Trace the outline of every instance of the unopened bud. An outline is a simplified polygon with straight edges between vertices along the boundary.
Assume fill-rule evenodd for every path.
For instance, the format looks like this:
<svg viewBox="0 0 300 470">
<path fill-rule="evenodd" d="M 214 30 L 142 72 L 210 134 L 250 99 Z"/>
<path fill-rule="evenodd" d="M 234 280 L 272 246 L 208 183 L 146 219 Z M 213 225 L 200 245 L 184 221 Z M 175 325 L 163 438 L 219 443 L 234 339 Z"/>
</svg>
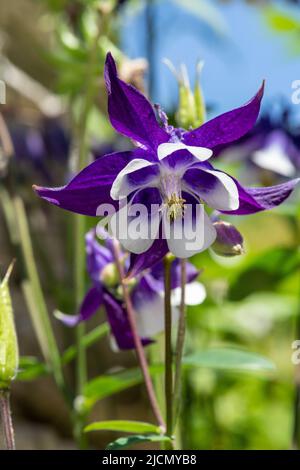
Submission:
<svg viewBox="0 0 300 470">
<path fill-rule="evenodd" d="M 117 285 L 119 281 L 119 276 L 117 268 L 115 264 L 116 263 L 111 262 L 106 265 L 101 272 L 100 277 L 101 282 L 107 287 L 113 287 Z"/>
<path fill-rule="evenodd" d="M 197 66 L 196 82 L 194 92 L 191 89 L 190 82 L 186 66 L 182 64 L 178 72 L 171 62 L 167 58 L 164 61 L 176 78 L 179 86 L 179 102 L 178 109 L 176 113 L 176 117 L 177 125 L 185 129 L 195 128 L 198 127 L 204 123 L 206 114 L 205 109 L 205 104 L 200 83 L 200 74 L 204 64 L 201 61 Z"/>
<path fill-rule="evenodd" d="M 5 389 L 9 388 L 11 382 L 15 377 L 17 373 L 19 362 L 19 356 L 17 338 L 15 329 L 11 299 L 8 284 L 9 277 L 13 268 L 13 264 L 11 264 L 3 280 L 0 285 L 0 389 Z"/>
<path fill-rule="evenodd" d="M 213 224 L 216 230 L 217 234 L 216 240 L 211 247 L 214 252 L 220 256 L 231 257 L 239 255 L 244 254 L 243 240 L 242 236 L 235 226 L 225 221 L 217 221 Z"/>
</svg>

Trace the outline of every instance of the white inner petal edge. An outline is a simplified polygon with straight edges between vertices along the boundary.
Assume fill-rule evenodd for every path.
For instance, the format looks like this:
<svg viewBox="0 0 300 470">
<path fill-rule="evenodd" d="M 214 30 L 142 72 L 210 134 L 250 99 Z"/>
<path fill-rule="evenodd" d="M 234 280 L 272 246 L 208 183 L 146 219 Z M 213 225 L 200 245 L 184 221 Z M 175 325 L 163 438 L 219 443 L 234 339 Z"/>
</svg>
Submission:
<svg viewBox="0 0 300 470">
<path fill-rule="evenodd" d="M 257 151 L 253 153 L 252 159 L 257 165 L 264 169 L 272 171 L 284 176 L 289 177 L 293 177 L 296 171 L 294 166 L 290 160 L 286 152 L 284 152 L 281 146 L 277 144 L 272 144 L 269 148 Z"/>
<path fill-rule="evenodd" d="M 198 214 L 196 218 L 197 220 L 197 227 L 195 227 L 192 217 L 188 217 L 186 213 L 184 219 L 176 219 L 171 225 L 165 210 L 163 214 L 163 233 L 167 241 L 169 251 L 178 258 L 188 258 L 198 253 L 206 250 L 216 239 L 216 230 L 207 214 L 203 209 L 202 216 Z"/>
<path fill-rule="evenodd" d="M 218 171 L 210 170 L 204 169 L 206 170 L 201 170 L 214 176 L 218 180 L 213 188 L 194 188 L 186 182 L 185 186 L 186 186 L 185 190 L 193 194 L 197 194 L 200 198 L 204 200 L 207 205 L 214 209 L 219 210 L 229 211 L 238 209 L 239 205 L 239 194 L 237 186 L 232 178 L 225 173 Z M 198 171 L 195 167 L 193 171 Z"/>
<path fill-rule="evenodd" d="M 182 142 L 170 142 L 164 143 L 159 145 L 157 151 L 158 156 L 159 160 L 163 159 L 176 151 L 184 149 L 188 151 L 195 157 L 199 160 L 202 161 L 208 160 L 212 156 L 213 152 L 212 150 L 204 147 L 191 146 L 187 145 Z"/>
<path fill-rule="evenodd" d="M 128 182 L 127 175 L 131 173 L 154 164 L 144 159 L 134 159 L 127 164 L 119 173 L 113 183 L 111 188 L 110 195 L 112 199 L 117 200 L 124 197 L 128 196 L 131 192 L 139 186 L 132 187 Z"/>
<path fill-rule="evenodd" d="M 137 329 L 140 336 L 145 337 L 151 337 L 156 335 L 164 330 L 164 297 L 163 293 L 158 293 L 150 300 L 145 300 L 140 306 L 135 308 L 136 312 L 136 317 Z M 179 309 L 172 305 L 172 322 L 173 324 L 177 323 L 179 316 Z"/>
<path fill-rule="evenodd" d="M 206 290 L 203 284 L 199 282 L 195 281 L 190 283 L 186 284 L 185 289 L 185 301 L 186 305 L 190 305 L 190 306 L 202 304 L 206 297 Z M 178 288 L 173 289 L 171 295 L 171 301 L 173 306 L 179 306 L 181 302 L 181 287 L 176 287 Z"/>
</svg>

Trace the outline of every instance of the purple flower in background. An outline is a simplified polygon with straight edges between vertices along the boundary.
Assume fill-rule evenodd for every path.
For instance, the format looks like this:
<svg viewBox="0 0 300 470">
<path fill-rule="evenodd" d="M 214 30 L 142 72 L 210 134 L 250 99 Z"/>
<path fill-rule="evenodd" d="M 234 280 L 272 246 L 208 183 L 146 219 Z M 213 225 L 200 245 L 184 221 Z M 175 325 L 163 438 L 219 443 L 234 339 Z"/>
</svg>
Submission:
<svg viewBox="0 0 300 470">
<path fill-rule="evenodd" d="M 282 181 L 300 174 L 300 139 L 299 128 L 296 127 L 290 109 L 285 107 L 275 114 L 271 108 L 259 121 L 254 130 L 238 141 L 232 146 L 226 148 L 222 153 L 222 150 L 219 156 L 230 161 L 244 161 L 246 165 L 241 175 L 246 180 L 254 180 L 259 181 L 264 184 L 269 181 Z"/>
<path fill-rule="evenodd" d="M 44 179 L 49 183 L 52 179 L 48 164 L 50 160 L 55 160 L 63 164 L 66 162 L 69 152 L 69 137 L 65 128 L 60 120 L 51 118 L 43 119 L 38 125 L 32 126 L 25 125 L 22 121 L 17 118 L 8 115 L 7 121 L 10 134 L 12 139 L 14 150 L 14 158 L 18 161 L 15 167 L 18 174 L 30 177 L 33 168 L 42 175 Z"/>
<path fill-rule="evenodd" d="M 130 326 L 128 320 L 126 310 L 119 292 L 119 285 L 118 276 L 114 260 L 112 242 L 111 238 L 106 238 L 105 245 L 100 245 L 95 236 L 95 229 L 87 233 L 86 240 L 87 267 L 92 284 L 81 305 L 79 314 L 74 316 L 59 313 L 55 315 L 68 326 L 74 326 L 82 321 L 86 321 L 102 306 L 104 307 L 111 330 L 113 342 L 119 349 L 129 349 L 134 348 L 134 344 Z M 143 344 L 146 345 L 152 342 L 152 337 L 164 330 L 164 294 L 163 267 L 162 263 L 158 263 L 148 272 L 138 279 L 131 291 L 131 297 L 136 317 L 137 328 Z M 196 305 L 202 303 L 206 296 L 205 289 L 202 284 L 196 281 L 199 272 L 192 264 L 188 263 L 187 268 L 186 300 L 188 305 Z M 178 260 L 174 260 L 171 270 L 172 282 L 172 310 L 173 322 L 177 320 L 179 313 L 178 307 L 181 299 L 180 278 L 180 266 Z M 123 261 L 126 261 L 125 253 Z"/>
<path fill-rule="evenodd" d="M 186 249 L 186 239 L 176 239 L 171 231 L 169 238 L 165 239 L 163 233 L 167 222 L 175 225 L 184 222 L 185 229 L 184 234 L 188 239 L 194 223 L 194 215 L 185 216 L 185 206 L 197 207 L 202 202 L 210 207 L 226 214 L 241 215 L 251 214 L 275 207 L 284 201 L 290 194 L 299 180 L 295 179 L 280 185 L 266 188 L 246 188 L 228 174 L 214 168 L 207 160 L 222 147 L 239 139 L 251 130 L 257 118 L 263 93 L 263 86 L 249 102 L 242 106 L 219 116 L 192 130 L 176 129 L 169 125 L 161 112 L 162 121 L 160 126 L 151 103 L 137 90 L 119 79 L 113 57 L 108 53 L 105 68 L 105 77 L 108 94 L 108 110 L 111 122 L 117 131 L 133 140 L 137 146 L 135 150 L 110 154 L 94 162 L 83 170 L 64 187 L 56 188 L 35 187 L 37 194 L 46 200 L 65 209 L 82 214 L 95 216 L 99 205 L 109 203 L 117 209 L 120 201 L 129 199 L 126 209 L 137 203 L 144 204 L 150 214 L 152 206 L 159 207 L 158 212 L 161 222 L 157 230 L 156 237 L 142 237 L 138 240 L 132 240 L 130 236 L 122 239 L 123 246 L 133 253 L 130 273 L 134 275 L 146 268 L 151 267 L 170 250 L 176 257 L 188 257 L 209 247 L 216 239 L 216 231 L 208 216 L 204 213 L 203 236 L 194 250 Z M 121 208 L 117 217 L 124 216 Z"/>
</svg>

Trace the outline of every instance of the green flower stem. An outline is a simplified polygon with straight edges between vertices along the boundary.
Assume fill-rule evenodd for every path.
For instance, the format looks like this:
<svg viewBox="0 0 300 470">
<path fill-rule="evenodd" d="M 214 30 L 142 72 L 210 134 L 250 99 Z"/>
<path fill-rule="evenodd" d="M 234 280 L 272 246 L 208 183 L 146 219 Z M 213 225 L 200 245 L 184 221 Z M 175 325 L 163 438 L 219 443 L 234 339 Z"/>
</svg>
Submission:
<svg viewBox="0 0 300 470">
<path fill-rule="evenodd" d="M 89 60 L 87 66 L 87 71 L 85 87 L 86 93 L 83 100 L 82 111 L 79 119 L 77 136 L 78 148 L 78 153 L 77 170 L 78 172 L 84 168 L 88 162 L 87 126 L 89 113 L 93 105 L 97 92 L 96 78 L 94 73 L 97 62 L 97 58 L 98 44 L 101 33 L 99 27 L 93 44 L 90 51 Z M 82 301 L 85 291 L 85 255 L 84 240 L 86 229 L 85 217 L 76 215 L 74 221 L 75 226 L 74 267 L 74 278 L 76 297 L 75 295 L 76 309 L 78 310 Z M 87 375 L 86 352 L 83 343 L 83 339 L 85 332 L 85 326 L 82 322 L 76 328 L 77 359 L 76 372 L 76 384 L 77 396 L 82 396 L 84 386 L 87 380 Z M 74 433 L 78 443 L 81 448 L 86 447 L 86 437 L 83 432 L 85 424 L 85 412 L 79 409 L 74 411 L 76 412 Z"/>
<path fill-rule="evenodd" d="M 186 260 L 182 258 L 181 263 L 181 292 L 180 313 L 179 317 L 177 338 L 176 347 L 175 371 L 174 388 L 174 427 L 176 423 L 180 409 L 181 384 L 182 368 L 182 361 L 184 346 L 185 335 L 186 325 L 186 310 L 185 299 L 186 277 Z"/>
<path fill-rule="evenodd" d="M 12 419 L 11 415 L 10 400 L 10 393 L 7 389 L 5 390 L 0 390 L 0 414 L 2 422 L 5 440 L 7 450 L 15 450 L 15 446 L 14 431 Z"/>
<path fill-rule="evenodd" d="M 293 421 L 292 440 L 292 447 L 295 449 L 300 449 L 300 364 L 295 365 L 295 392 L 293 416 L 294 422 Z M 299 277 L 298 304 L 298 309 L 296 313 L 295 326 L 295 333 L 296 339 L 300 339 L 300 269 L 298 273 Z M 296 242 L 296 250 L 299 250 L 300 242 L 300 228 L 298 219 L 293 220 L 297 239 Z"/>
<path fill-rule="evenodd" d="M 128 318 L 139 363 L 143 376 L 148 396 L 153 413 L 159 425 L 164 432 L 165 429 L 165 424 L 161 414 L 155 393 L 151 377 L 147 360 L 142 343 L 137 330 L 134 312 L 128 288 L 125 277 L 123 266 L 121 260 L 121 256 L 119 244 L 117 240 L 114 240 L 114 253 L 115 261 L 119 275 L 120 280 L 122 287 L 124 300 L 125 302 Z"/>
<path fill-rule="evenodd" d="M 60 353 L 56 342 L 42 290 L 36 265 L 32 247 L 30 233 L 23 201 L 19 197 L 15 197 L 14 202 L 15 214 L 17 222 L 22 253 L 29 281 L 27 284 L 27 291 L 31 295 L 32 303 L 35 307 L 35 314 L 32 319 L 35 326 L 36 331 L 40 332 L 39 337 L 40 344 L 47 363 L 48 363 L 53 373 L 56 382 L 59 388 L 63 391 L 66 397 L 66 392 L 60 357 Z"/>
<path fill-rule="evenodd" d="M 171 267 L 172 261 L 168 254 L 164 259 L 164 289 L 165 293 L 164 297 L 165 309 L 165 393 L 166 415 L 166 434 L 171 437 L 173 430 L 173 372 L 172 368 L 173 364 L 172 351 L 172 322 L 171 299 Z"/>
</svg>

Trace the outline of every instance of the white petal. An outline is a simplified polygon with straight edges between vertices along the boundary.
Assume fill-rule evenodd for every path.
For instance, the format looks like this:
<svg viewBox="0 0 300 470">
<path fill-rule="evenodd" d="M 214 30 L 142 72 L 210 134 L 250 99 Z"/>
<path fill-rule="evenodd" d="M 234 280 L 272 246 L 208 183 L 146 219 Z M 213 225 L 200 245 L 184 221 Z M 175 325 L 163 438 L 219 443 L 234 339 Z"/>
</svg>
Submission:
<svg viewBox="0 0 300 470">
<path fill-rule="evenodd" d="M 112 199 L 117 200 L 124 197 L 128 196 L 133 190 L 138 188 L 143 185 L 138 186 L 134 186 L 130 184 L 128 180 L 127 175 L 131 173 L 146 167 L 154 165 L 152 163 L 143 159 L 134 159 L 127 164 L 120 172 L 117 176 L 112 185 L 110 193 Z"/>
<path fill-rule="evenodd" d="M 190 146 L 187 145 L 182 142 L 170 142 L 164 143 L 159 145 L 157 151 L 159 160 L 163 159 L 176 151 L 184 149 L 188 151 L 194 156 L 201 161 L 207 160 L 212 156 L 213 152 L 209 149 L 204 147 Z"/>
<path fill-rule="evenodd" d="M 141 337 L 151 337 L 163 331 L 164 331 L 164 293 L 158 294 L 153 296 L 151 300 L 146 300 L 139 305 L 138 311 L 136 308 L 136 320 L 138 332 Z M 174 307 L 172 309 L 172 323 L 174 324 L 178 321 L 179 313 L 178 308 Z"/>
<path fill-rule="evenodd" d="M 150 220 L 148 211 L 146 207 L 141 205 L 136 205 L 136 207 L 140 208 L 140 214 L 134 216 L 132 211 L 135 206 L 132 202 L 121 208 L 119 211 L 112 215 L 109 221 L 108 231 L 114 238 L 118 239 L 124 249 L 135 254 L 141 254 L 148 250 L 152 245 L 159 229 L 160 217 L 160 211 L 158 206 L 157 210 L 152 212 Z"/>
<path fill-rule="evenodd" d="M 204 285 L 196 281 L 185 285 L 185 304 L 190 306 L 202 304 L 206 297 L 206 291 Z M 179 306 L 181 302 L 181 287 L 172 290 L 171 299 L 172 297 L 172 305 Z"/>
<path fill-rule="evenodd" d="M 195 222 L 186 212 L 183 220 L 179 218 L 175 220 L 173 224 L 169 224 L 166 213 L 163 216 L 163 227 L 164 235 L 167 241 L 169 251 L 179 258 L 188 258 L 207 249 L 215 240 L 216 236 L 216 231 L 210 219 L 205 212 L 202 205 L 198 205 L 199 210 Z"/>
<path fill-rule="evenodd" d="M 290 160 L 286 152 L 283 151 L 282 147 L 278 144 L 273 144 L 268 148 L 256 151 L 253 155 L 252 159 L 256 165 L 260 166 L 261 168 L 275 172 L 283 176 L 290 177 L 294 176 L 296 171 L 294 166 Z"/>
<path fill-rule="evenodd" d="M 206 203 L 212 208 L 219 210 L 234 210 L 238 209 L 239 205 L 239 196 L 238 189 L 233 179 L 229 176 L 221 171 L 205 170 L 205 172 L 209 173 L 216 177 L 219 181 L 214 188 L 208 191 L 203 190 L 203 198 Z M 199 191 L 200 197 L 201 195 Z"/>
</svg>

